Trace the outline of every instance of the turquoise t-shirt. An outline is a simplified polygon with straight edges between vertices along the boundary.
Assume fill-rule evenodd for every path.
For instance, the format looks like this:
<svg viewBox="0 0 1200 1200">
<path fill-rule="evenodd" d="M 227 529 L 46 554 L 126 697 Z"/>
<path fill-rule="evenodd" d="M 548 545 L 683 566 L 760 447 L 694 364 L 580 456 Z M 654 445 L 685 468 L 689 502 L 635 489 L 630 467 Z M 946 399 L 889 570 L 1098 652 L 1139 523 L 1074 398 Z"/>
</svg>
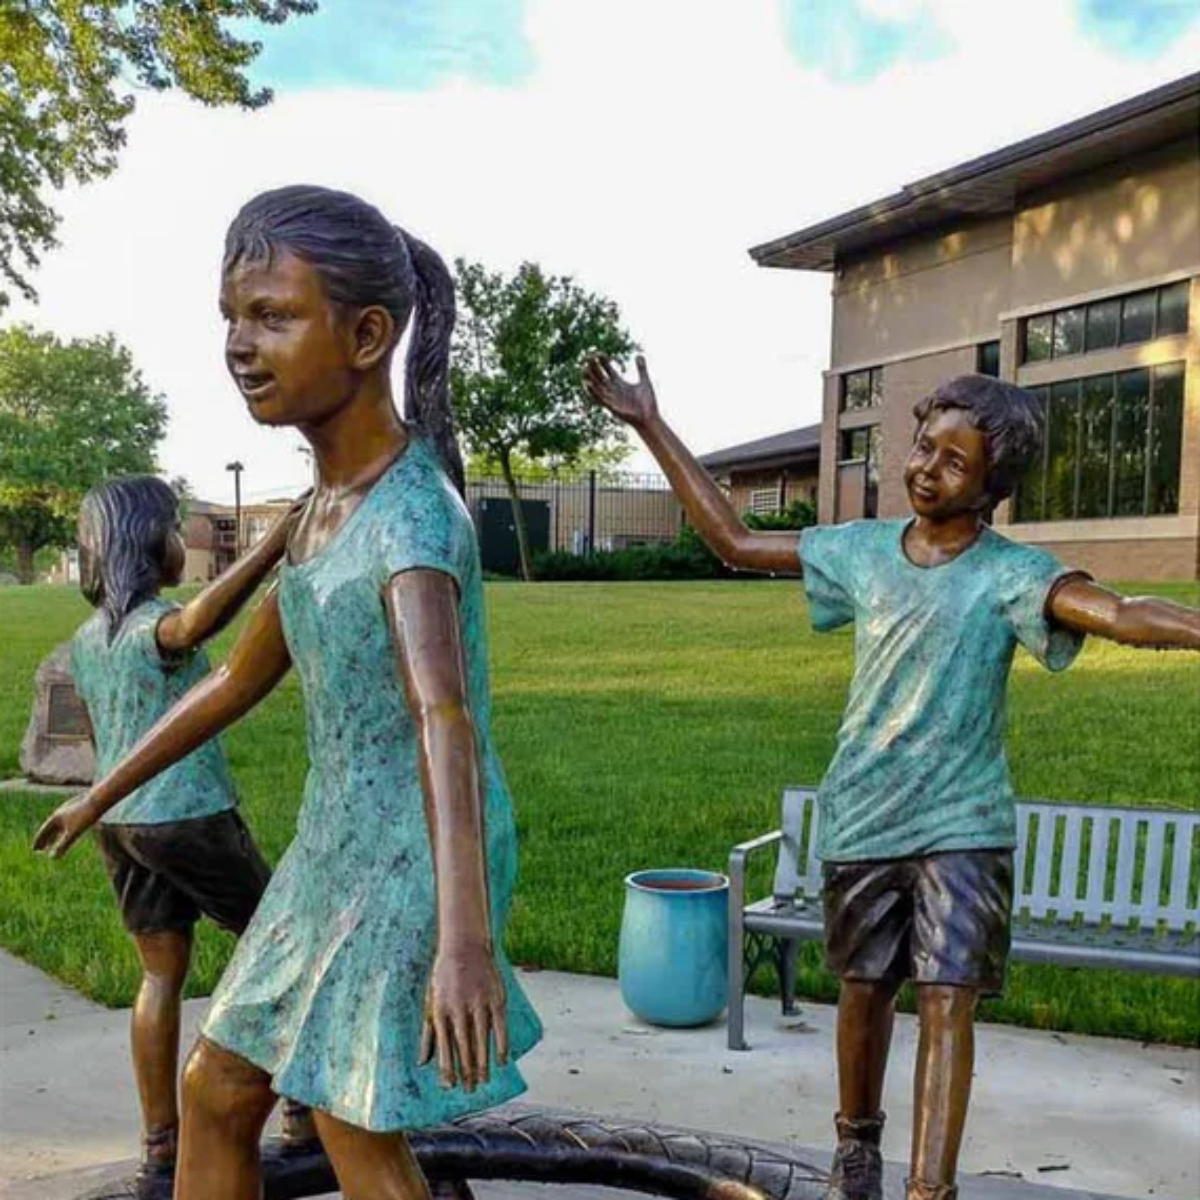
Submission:
<svg viewBox="0 0 1200 1200">
<path fill-rule="evenodd" d="M 821 818 L 818 854 L 828 861 L 878 860 L 957 850 L 1015 847 L 1014 799 L 1003 742 L 1008 674 L 1018 642 L 1051 671 L 1067 668 L 1081 648 L 1083 636 L 1053 624 L 1044 613 L 1051 588 L 1066 572 L 1053 556 L 1040 549 L 1015 543 L 986 527 L 972 545 L 948 563 L 925 569 L 910 562 L 901 543 L 909 520 L 864 520 L 839 526 L 810 528 L 802 534 L 799 552 L 813 627 L 820 632 L 855 623 L 855 667 L 834 757 L 818 792 Z"/>
<path fill-rule="evenodd" d="M 145 602 L 128 615 L 110 644 L 106 616 L 98 611 L 76 632 L 71 649 L 71 670 L 78 693 L 86 705 L 95 736 L 97 779 L 110 771 L 166 712 L 209 672 L 209 661 L 201 650 L 170 661 L 162 658 L 155 633 L 160 619 L 176 607 L 157 597 Z M 129 795 L 100 818 L 103 824 L 159 824 L 208 816 L 235 807 L 236 799 L 226 760 L 215 738 Z"/>
</svg>

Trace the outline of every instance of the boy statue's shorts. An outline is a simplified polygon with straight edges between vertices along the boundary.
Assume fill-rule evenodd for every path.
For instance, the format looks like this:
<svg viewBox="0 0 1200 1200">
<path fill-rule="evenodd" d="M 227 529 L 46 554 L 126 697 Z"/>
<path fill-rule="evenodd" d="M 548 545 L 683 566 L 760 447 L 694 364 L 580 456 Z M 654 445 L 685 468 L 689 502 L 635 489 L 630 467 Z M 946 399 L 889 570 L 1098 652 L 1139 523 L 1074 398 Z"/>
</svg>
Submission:
<svg viewBox="0 0 1200 1200">
<path fill-rule="evenodd" d="M 230 933 L 241 935 L 252 916 L 270 878 L 270 870 L 236 809 L 229 809 L 210 816 L 158 824 L 98 824 L 95 828 L 96 841 L 116 895 L 125 928 L 132 934 L 191 929 L 202 914 Z"/>
<path fill-rule="evenodd" d="M 911 858 L 824 864 L 824 904 L 827 965 L 840 978 L 856 981 L 956 985 L 996 994 L 1002 989 L 1009 947 L 1013 883 L 1012 852 L 1005 850 L 953 851 Z"/>
</svg>

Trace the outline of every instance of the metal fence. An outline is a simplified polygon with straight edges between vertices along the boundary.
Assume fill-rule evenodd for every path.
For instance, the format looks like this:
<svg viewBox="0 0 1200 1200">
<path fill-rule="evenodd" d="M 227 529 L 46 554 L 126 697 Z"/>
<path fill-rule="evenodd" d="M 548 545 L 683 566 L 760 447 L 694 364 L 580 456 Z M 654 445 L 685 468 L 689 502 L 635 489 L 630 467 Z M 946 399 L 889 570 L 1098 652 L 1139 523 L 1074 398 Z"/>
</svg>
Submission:
<svg viewBox="0 0 1200 1200">
<path fill-rule="evenodd" d="M 683 513 L 665 479 L 658 474 L 594 472 L 572 475 L 565 474 L 543 479 L 518 481 L 532 551 L 562 552 L 577 555 L 638 545 L 670 543 L 677 538 L 683 525 Z M 498 477 L 469 478 L 465 495 L 480 538 L 484 569 L 501 573 L 515 573 L 519 561 L 511 502 L 504 480 Z"/>
</svg>

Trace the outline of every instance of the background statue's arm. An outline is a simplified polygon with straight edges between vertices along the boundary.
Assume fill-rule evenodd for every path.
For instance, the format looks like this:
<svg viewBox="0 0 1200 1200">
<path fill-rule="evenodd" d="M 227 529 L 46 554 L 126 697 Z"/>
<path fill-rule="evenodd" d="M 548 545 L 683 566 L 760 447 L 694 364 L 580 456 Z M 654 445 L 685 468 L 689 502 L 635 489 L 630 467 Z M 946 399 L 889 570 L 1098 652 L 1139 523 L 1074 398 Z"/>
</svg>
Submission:
<svg viewBox="0 0 1200 1200">
<path fill-rule="evenodd" d="M 157 646 L 167 655 L 184 653 L 192 650 L 217 633 L 228 624 L 283 555 L 302 502 L 299 502 L 273 524 L 268 533 L 218 577 L 178 609 L 164 615 L 156 629 Z"/>
<path fill-rule="evenodd" d="M 1071 578 L 1053 591 L 1049 603 L 1049 615 L 1058 624 L 1075 631 L 1100 637 L 1126 645 L 1145 648 L 1174 648 L 1200 650 L 1200 611 L 1156 597 L 1125 597 L 1085 578 Z"/>
<path fill-rule="evenodd" d="M 718 557 L 731 567 L 768 573 L 799 575 L 797 531 L 753 531 L 746 526 L 722 490 L 662 418 L 643 357 L 637 357 L 638 381 L 630 383 L 622 378 L 607 359 L 591 358 L 584 367 L 584 384 L 593 400 L 633 427 L 659 463 L 691 523 Z"/>
<path fill-rule="evenodd" d="M 504 988 L 493 959 L 486 860 L 481 767 L 476 732 L 467 697 L 466 670 L 458 612 L 457 584 L 448 574 L 417 568 L 392 577 L 384 594 L 400 675 L 416 729 L 419 771 L 429 832 L 436 891 L 437 947 L 428 990 L 421 1051 L 422 1062 L 436 1054 L 443 1085 L 461 1084 L 468 1090 L 487 1080 L 489 1035 L 494 1038 L 497 1060 L 507 1058 Z"/>
<path fill-rule="evenodd" d="M 122 799 L 200 746 L 254 707 L 277 685 L 290 667 L 290 658 L 282 632 L 276 593 L 274 586 L 249 618 L 226 662 L 194 687 L 144 735 L 124 759 L 88 791 L 62 805 L 40 828 L 34 840 L 34 848 L 60 858 L 87 829 Z"/>
</svg>

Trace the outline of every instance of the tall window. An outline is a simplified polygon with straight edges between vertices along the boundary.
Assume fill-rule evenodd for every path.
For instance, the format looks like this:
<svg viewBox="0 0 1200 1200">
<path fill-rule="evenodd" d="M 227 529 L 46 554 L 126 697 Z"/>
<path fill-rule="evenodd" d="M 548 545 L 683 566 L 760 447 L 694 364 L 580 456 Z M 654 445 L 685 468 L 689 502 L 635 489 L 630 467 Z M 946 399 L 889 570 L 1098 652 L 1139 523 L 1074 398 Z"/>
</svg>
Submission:
<svg viewBox="0 0 1200 1200">
<path fill-rule="evenodd" d="M 854 372 L 850 372 L 842 376 L 841 411 L 853 411 L 874 407 L 882 403 L 883 391 L 882 368 L 871 368 Z"/>
<path fill-rule="evenodd" d="M 979 344 L 976 350 L 976 369 L 977 373 L 998 378 L 1000 374 L 1000 343 L 997 339 Z"/>
<path fill-rule="evenodd" d="M 1184 402 L 1184 363 L 1151 367 L 1066 381 L 1035 389 L 1046 409 L 1042 456 L 1022 480 L 1015 498 L 1014 513 L 1017 521 L 1060 520 L 1178 513 Z"/>
<path fill-rule="evenodd" d="M 839 467 L 864 466 L 864 489 L 863 516 L 876 517 L 878 509 L 880 440 L 879 427 L 874 425 L 841 431 Z"/>
<path fill-rule="evenodd" d="M 1190 289 L 1190 281 L 1183 280 L 1176 283 L 1087 304 L 1070 307 L 1028 318 L 1024 324 L 1023 362 L 1037 362 L 1138 343 L 1187 332 Z"/>
</svg>

